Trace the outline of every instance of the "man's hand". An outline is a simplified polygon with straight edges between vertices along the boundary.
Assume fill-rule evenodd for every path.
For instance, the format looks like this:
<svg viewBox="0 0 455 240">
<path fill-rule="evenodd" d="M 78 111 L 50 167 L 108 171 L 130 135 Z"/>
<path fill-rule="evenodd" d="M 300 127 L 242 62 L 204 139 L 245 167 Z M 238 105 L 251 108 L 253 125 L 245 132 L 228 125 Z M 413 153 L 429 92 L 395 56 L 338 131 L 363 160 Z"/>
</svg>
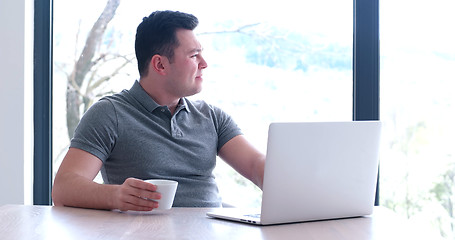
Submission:
<svg viewBox="0 0 455 240">
<path fill-rule="evenodd" d="M 149 211 L 153 209 L 158 207 L 158 202 L 152 200 L 157 200 L 161 198 L 161 194 L 156 191 L 157 187 L 154 185 L 135 178 L 128 178 L 122 185 L 118 185 L 117 189 L 114 194 L 113 199 L 113 208 L 118 209 L 122 211 L 130 210 L 139 211 Z"/>
</svg>

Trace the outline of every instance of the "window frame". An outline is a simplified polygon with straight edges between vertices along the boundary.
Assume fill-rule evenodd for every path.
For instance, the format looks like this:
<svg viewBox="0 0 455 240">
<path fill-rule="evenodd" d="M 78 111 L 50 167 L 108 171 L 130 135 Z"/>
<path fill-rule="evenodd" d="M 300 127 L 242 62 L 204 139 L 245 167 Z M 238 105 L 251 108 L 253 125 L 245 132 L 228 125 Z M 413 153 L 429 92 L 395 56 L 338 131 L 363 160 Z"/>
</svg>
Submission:
<svg viewBox="0 0 455 240">
<path fill-rule="evenodd" d="M 380 68 L 379 29 L 379 0 L 354 0 L 353 37 L 354 35 L 353 44 L 353 121 L 372 120 L 380 120 L 379 112 L 380 110 L 380 84 L 380 78 L 379 74 Z M 377 183 L 376 187 L 375 206 L 379 206 L 379 168 L 378 170 Z"/>
<path fill-rule="evenodd" d="M 34 169 L 33 200 L 35 205 L 52 205 L 51 193 L 52 185 L 52 68 L 52 62 L 53 0 L 34 0 L 35 5 L 34 53 Z M 353 121 L 370 120 L 379 120 L 379 20 L 379 0 L 353 0 L 353 99 Z M 378 175 L 375 204 L 379 206 L 379 173 Z"/>
<path fill-rule="evenodd" d="M 53 69 L 52 48 L 53 41 L 52 37 L 53 21 L 52 23 L 53 13 L 53 0 L 34 0 L 34 84 L 34 114 L 34 140 L 33 159 L 34 163 L 33 170 L 33 205 L 52 205 L 51 195 L 52 181 L 52 73 Z"/>
</svg>

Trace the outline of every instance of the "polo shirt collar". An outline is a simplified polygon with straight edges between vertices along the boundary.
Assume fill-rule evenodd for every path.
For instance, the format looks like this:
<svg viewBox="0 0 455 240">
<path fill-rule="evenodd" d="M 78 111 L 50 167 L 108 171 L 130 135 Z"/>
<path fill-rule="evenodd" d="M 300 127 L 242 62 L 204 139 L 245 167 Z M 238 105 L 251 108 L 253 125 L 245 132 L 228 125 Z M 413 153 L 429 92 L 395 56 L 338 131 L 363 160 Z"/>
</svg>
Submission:
<svg viewBox="0 0 455 240">
<path fill-rule="evenodd" d="M 190 108 L 188 106 L 187 100 L 188 101 L 186 98 L 181 98 L 177 107 L 177 111 L 185 109 L 188 112 L 190 112 Z"/>
<path fill-rule="evenodd" d="M 152 112 L 158 108 L 162 107 L 157 103 L 150 97 L 137 80 L 136 80 L 133 85 L 129 91 L 136 100 L 150 112 Z M 187 99 L 185 98 L 181 98 L 177 107 L 176 112 L 177 112 L 183 109 L 187 110 L 188 112 L 190 111 L 188 107 Z"/>
</svg>

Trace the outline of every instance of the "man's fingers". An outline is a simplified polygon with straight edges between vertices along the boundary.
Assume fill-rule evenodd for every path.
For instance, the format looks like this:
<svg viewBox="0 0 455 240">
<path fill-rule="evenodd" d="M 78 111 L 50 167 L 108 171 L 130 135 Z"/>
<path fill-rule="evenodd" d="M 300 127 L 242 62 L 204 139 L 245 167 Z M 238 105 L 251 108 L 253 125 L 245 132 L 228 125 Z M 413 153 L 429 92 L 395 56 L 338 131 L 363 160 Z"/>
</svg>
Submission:
<svg viewBox="0 0 455 240">
<path fill-rule="evenodd" d="M 154 191 L 156 191 L 156 187 L 154 184 L 152 188 L 148 187 L 150 188 L 141 188 L 142 185 L 132 181 L 127 183 L 126 194 L 136 197 L 147 199 L 157 200 L 161 198 L 161 194 L 157 192 Z M 152 184 L 144 182 L 146 185 L 152 185 Z M 132 183 L 134 184 L 129 184 Z"/>
<path fill-rule="evenodd" d="M 149 211 L 153 209 L 158 207 L 158 202 L 152 200 L 157 200 L 161 198 L 161 194 L 156 191 L 156 186 L 150 183 L 145 182 L 141 180 L 133 178 L 128 178 L 121 187 L 120 194 L 120 205 L 121 205 L 119 209 L 123 211 L 127 210 L 144 211 Z"/>
<path fill-rule="evenodd" d="M 158 202 L 144 198 L 132 195 L 128 195 L 123 198 L 121 205 L 119 209 L 123 211 L 128 210 L 145 211 L 149 211 L 153 209 L 158 207 Z"/>
<path fill-rule="evenodd" d="M 157 208 L 158 206 L 158 202 L 152 200 L 148 198 L 144 197 L 130 196 L 129 200 L 128 198 L 128 203 L 132 204 L 139 207 L 146 207 Z"/>
<path fill-rule="evenodd" d="M 139 179 L 133 178 L 129 178 L 125 180 L 125 183 L 129 186 L 134 188 L 143 189 L 150 191 L 156 191 L 157 189 L 156 185 L 154 185 L 152 184 Z"/>
<path fill-rule="evenodd" d="M 161 194 L 157 192 L 154 192 L 146 190 L 138 189 L 133 189 L 130 193 L 131 196 L 137 197 L 141 199 L 145 199 L 156 200 L 161 199 Z"/>
</svg>

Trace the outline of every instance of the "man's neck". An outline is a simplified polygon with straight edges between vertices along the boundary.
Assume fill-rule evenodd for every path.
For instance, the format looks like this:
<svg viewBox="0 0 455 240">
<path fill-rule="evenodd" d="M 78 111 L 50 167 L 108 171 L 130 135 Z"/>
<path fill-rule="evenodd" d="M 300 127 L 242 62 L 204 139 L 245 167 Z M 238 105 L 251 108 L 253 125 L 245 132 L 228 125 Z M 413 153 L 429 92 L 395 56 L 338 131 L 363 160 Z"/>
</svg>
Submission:
<svg viewBox="0 0 455 240">
<path fill-rule="evenodd" d="M 141 79 L 139 79 L 139 82 L 142 87 L 146 92 L 155 102 L 161 106 L 167 106 L 171 113 L 173 115 L 180 101 L 180 98 L 176 97 L 167 96 L 165 92 L 158 88 L 152 85 L 152 81 Z"/>
</svg>

